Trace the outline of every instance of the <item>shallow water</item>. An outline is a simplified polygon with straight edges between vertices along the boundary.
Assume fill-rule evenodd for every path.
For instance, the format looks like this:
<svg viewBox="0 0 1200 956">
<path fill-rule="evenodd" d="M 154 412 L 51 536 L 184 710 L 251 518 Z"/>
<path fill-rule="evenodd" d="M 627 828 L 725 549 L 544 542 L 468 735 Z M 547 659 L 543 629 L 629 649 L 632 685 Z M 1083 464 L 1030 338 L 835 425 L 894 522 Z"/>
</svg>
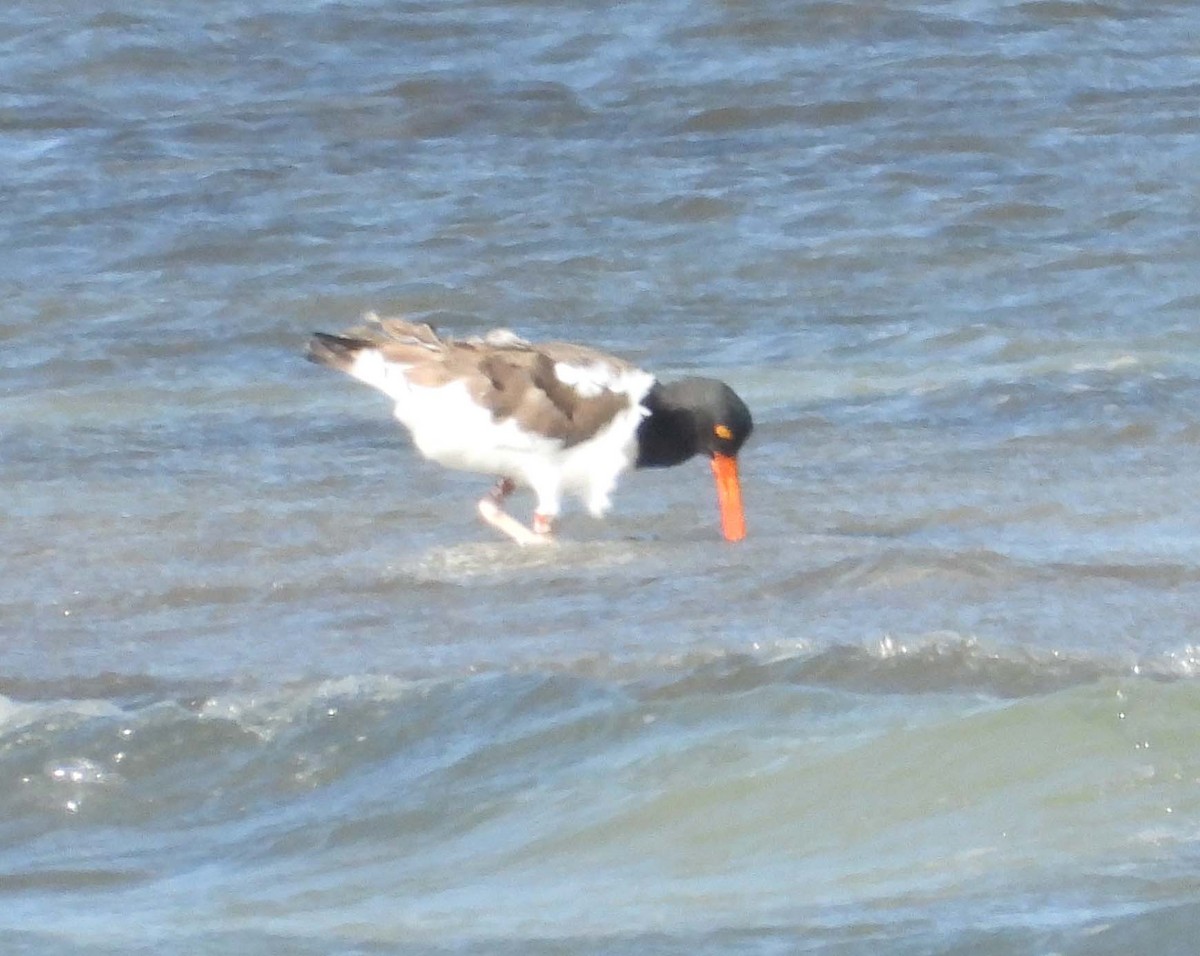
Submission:
<svg viewBox="0 0 1200 956">
<path fill-rule="evenodd" d="M 17 0 L 0 25 L 0 480 L 0 925 L 13 953 L 1065 953 L 1190 952 L 1197 927 L 1199 767 L 1196 751 L 1200 434 L 1198 12 L 1177 2 L 630 3 L 603 10 L 572 3 L 61 3 Z M 350 325 L 367 309 L 422 318 L 460 335 L 506 325 L 529 337 L 597 343 L 667 377 L 700 372 L 727 379 L 753 407 L 758 428 L 742 459 L 750 538 L 724 546 L 705 465 L 625 476 L 605 523 L 569 510 L 557 549 L 526 553 L 493 539 L 472 514 L 485 483 L 418 460 L 380 397 L 301 359 L 308 333 Z"/>
</svg>

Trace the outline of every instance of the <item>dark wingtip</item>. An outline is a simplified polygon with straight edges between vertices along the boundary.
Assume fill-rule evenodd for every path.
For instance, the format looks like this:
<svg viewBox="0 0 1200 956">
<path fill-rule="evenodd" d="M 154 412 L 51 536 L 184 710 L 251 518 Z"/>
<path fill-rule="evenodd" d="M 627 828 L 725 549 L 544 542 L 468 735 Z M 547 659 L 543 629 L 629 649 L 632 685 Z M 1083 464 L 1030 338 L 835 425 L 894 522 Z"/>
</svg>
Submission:
<svg viewBox="0 0 1200 956">
<path fill-rule="evenodd" d="M 366 340 L 320 332 L 315 332 L 308 344 L 305 356 L 309 361 L 341 370 L 348 368 L 359 351 L 372 345 Z"/>
</svg>

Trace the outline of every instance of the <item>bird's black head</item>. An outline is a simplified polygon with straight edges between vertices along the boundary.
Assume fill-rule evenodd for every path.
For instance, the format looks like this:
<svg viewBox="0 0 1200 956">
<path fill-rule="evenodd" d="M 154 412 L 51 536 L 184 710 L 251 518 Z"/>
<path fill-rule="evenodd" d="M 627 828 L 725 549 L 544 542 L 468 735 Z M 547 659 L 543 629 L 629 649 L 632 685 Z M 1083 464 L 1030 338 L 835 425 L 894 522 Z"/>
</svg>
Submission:
<svg viewBox="0 0 1200 956">
<path fill-rule="evenodd" d="M 656 383 L 643 402 L 649 413 L 639 431 L 638 467 L 662 467 L 678 464 L 697 454 L 735 456 L 753 431 L 753 424 L 749 408 L 729 386 L 718 380 L 703 378 L 687 378 L 667 384 Z"/>
<path fill-rule="evenodd" d="M 690 382 L 696 383 L 703 401 L 703 412 L 696 415 L 702 431 L 707 430 L 707 440 L 701 440 L 700 451 L 732 457 L 736 456 L 753 431 L 753 423 L 750 411 L 742 399 L 726 384 L 717 380 L 694 379 Z"/>
<path fill-rule="evenodd" d="M 638 467 L 662 467 L 678 464 L 700 453 L 709 455 L 715 480 L 723 534 L 728 541 L 740 541 L 747 535 L 736 455 L 753 431 L 753 424 L 749 409 L 736 393 L 723 382 L 702 378 L 689 378 L 665 385 L 656 384 L 642 401 L 649 413 L 638 430 Z"/>
</svg>

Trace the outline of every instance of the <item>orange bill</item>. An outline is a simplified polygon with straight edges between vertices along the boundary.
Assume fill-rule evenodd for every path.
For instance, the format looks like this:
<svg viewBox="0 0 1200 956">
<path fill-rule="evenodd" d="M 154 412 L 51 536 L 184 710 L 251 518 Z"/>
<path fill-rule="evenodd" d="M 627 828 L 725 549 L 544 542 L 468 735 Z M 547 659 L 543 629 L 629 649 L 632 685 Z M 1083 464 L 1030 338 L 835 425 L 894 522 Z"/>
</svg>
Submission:
<svg viewBox="0 0 1200 956">
<path fill-rule="evenodd" d="M 715 477 L 721 517 L 722 531 L 727 541 L 739 541 L 746 537 L 746 527 L 739 480 L 737 458 L 715 452 L 711 460 L 713 472 Z"/>
</svg>

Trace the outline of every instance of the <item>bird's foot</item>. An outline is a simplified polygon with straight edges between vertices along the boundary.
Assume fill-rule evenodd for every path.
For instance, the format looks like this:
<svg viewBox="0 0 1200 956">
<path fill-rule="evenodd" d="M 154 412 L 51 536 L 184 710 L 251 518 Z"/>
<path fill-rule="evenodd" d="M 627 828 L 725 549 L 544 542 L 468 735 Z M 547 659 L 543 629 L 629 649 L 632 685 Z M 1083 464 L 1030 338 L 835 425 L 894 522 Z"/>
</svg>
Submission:
<svg viewBox="0 0 1200 956">
<path fill-rule="evenodd" d="M 478 502 L 478 511 L 484 521 L 522 546 L 541 545 L 555 543 L 551 532 L 550 519 L 535 514 L 534 528 L 530 529 L 502 510 L 494 495 L 489 494 Z"/>
<path fill-rule="evenodd" d="M 553 517 L 535 511 L 533 518 L 533 532 L 537 535 L 543 538 L 550 538 L 553 530 Z"/>
</svg>

